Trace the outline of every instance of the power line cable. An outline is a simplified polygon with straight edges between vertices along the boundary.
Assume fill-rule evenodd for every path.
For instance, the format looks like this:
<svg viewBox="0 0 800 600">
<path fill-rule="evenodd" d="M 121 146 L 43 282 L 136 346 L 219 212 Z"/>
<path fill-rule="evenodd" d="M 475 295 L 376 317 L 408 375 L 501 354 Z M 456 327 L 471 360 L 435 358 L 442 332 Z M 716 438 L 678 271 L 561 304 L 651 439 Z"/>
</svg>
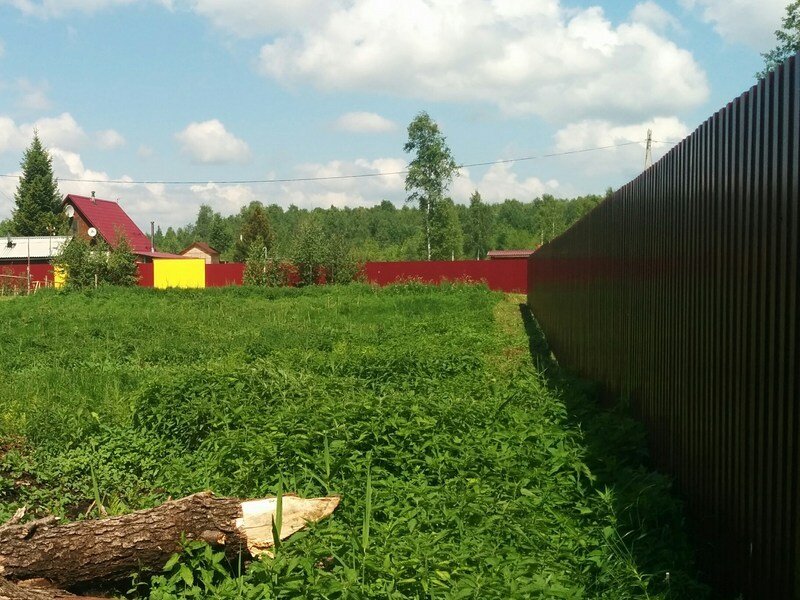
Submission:
<svg viewBox="0 0 800 600">
<path fill-rule="evenodd" d="M 293 183 L 368 178 L 402 175 L 409 173 L 408 169 L 391 172 L 368 173 L 311 177 L 262 179 L 240 180 L 224 180 L 220 181 L 208 180 L 114 180 L 58 178 L 61 182 L 114 184 L 141 185 L 201 185 L 212 183 L 219 185 L 242 185 L 282 183 Z M 456 165 L 458 169 L 526 161 L 585 153 L 627 146 L 642 143 L 641 141 L 628 141 L 623 143 L 552 153 L 484 162 L 480 162 Z M 11 178 L 18 178 L 22 175 L 0 175 L 0 177 Z"/>
</svg>

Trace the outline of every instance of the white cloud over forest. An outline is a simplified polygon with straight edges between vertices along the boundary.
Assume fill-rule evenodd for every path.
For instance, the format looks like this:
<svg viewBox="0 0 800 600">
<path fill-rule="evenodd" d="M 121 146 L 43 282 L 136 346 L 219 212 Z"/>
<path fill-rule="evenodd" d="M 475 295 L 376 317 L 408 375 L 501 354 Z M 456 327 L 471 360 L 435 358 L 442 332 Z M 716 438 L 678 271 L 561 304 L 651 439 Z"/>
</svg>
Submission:
<svg viewBox="0 0 800 600">
<path fill-rule="evenodd" d="M 775 45 L 774 31 L 780 28 L 788 0 L 681 0 L 681 4 L 688 9 L 697 11 L 702 19 L 713 26 L 715 31 L 728 42 L 745 44 L 758 51 L 766 52 Z"/>
<path fill-rule="evenodd" d="M 217 119 L 207 120 L 208 121 L 190 123 L 185 129 L 175 135 L 176 140 L 180 143 L 182 152 L 196 164 L 226 164 L 247 162 L 250 158 L 250 149 L 247 143 L 226 130 L 225 126 Z"/>
</svg>

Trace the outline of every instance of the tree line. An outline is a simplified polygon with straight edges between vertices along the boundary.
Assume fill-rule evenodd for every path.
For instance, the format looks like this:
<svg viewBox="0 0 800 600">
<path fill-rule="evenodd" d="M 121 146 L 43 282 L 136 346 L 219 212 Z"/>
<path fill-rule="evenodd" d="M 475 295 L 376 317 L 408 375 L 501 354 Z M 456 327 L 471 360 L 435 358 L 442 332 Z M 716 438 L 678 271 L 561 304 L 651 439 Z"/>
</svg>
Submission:
<svg viewBox="0 0 800 600">
<path fill-rule="evenodd" d="M 178 228 L 156 229 L 155 246 L 160 251 L 177 253 L 195 241 L 204 241 L 219 251 L 223 260 L 244 262 L 254 241 L 258 239 L 271 255 L 289 260 L 308 235 L 335 238 L 340 246 L 346 246 L 362 261 L 423 260 L 427 259 L 427 242 L 425 232 L 425 210 L 415 206 L 396 207 L 391 201 L 384 200 L 372 207 L 302 209 L 292 205 L 285 209 L 277 205 L 254 202 L 232 215 L 222 215 L 208 205 L 201 205 L 194 222 Z M 485 258 L 488 250 L 533 248 L 554 238 L 604 199 L 604 195 L 589 195 L 560 200 L 549 194 L 527 201 L 509 199 L 497 204 L 485 203 L 477 190 L 472 194 L 468 205 L 456 204 L 449 198 L 442 199 L 430 217 L 432 223 L 431 258 L 444 260 Z"/>
</svg>

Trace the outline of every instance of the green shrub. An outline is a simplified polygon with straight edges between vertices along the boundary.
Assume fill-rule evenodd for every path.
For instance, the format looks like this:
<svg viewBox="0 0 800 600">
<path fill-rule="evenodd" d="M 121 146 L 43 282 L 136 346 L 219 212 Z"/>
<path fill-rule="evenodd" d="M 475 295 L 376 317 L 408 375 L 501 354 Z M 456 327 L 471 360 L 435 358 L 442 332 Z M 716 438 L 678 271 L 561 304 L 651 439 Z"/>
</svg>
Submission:
<svg viewBox="0 0 800 600">
<path fill-rule="evenodd" d="M 243 277 L 243 283 L 248 286 L 279 287 L 288 285 L 289 277 L 292 267 L 290 263 L 279 259 L 274 255 L 269 253 L 268 246 L 257 239 L 251 245 L 246 259 Z"/>
<path fill-rule="evenodd" d="M 81 236 L 75 236 L 63 246 L 53 261 L 54 267 L 62 270 L 66 275 L 65 288 L 69 290 L 89 289 L 103 285 L 134 286 L 138 281 L 138 270 L 136 264 L 136 258 L 127 239 L 120 234 L 115 248 L 111 248 L 101 240 L 94 242 Z"/>
</svg>

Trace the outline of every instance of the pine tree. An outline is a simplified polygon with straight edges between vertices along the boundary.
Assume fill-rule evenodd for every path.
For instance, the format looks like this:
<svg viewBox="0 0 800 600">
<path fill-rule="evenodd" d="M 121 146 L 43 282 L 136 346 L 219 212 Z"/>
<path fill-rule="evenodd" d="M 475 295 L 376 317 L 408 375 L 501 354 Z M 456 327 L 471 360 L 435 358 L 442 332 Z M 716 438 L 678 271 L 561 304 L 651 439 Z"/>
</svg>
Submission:
<svg viewBox="0 0 800 600">
<path fill-rule="evenodd" d="M 244 222 L 241 229 L 240 235 L 234 246 L 233 261 L 240 262 L 246 260 L 249 255 L 254 242 L 258 240 L 258 250 L 262 252 L 265 247 L 268 251 L 272 250 L 275 242 L 275 234 L 270 222 L 268 214 L 260 203 L 254 203 L 249 208 L 246 214 Z"/>
<path fill-rule="evenodd" d="M 15 195 L 16 207 L 12 214 L 12 227 L 15 234 L 23 236 L 37 236 L 49 235 L 63 230 L 65 221 L 61 213 L 61 196 L 52 169 L 52 159 L 39 138 L 38 132 L 34 132 L 33 141 L 25 152 L 21 163 L 22 173 Z"/>
<path fill-rule="evenodd" d="M 479 192 L 475 190 L 471 197 L 468 211 L 467 236 L 468 256 L 471 258 L 476 258 L 480 259 L 485 257 L 489 249 L 490 241 L 492 237 L 494 216 L 491 207 L 483 202 Z"/>
</svg>

